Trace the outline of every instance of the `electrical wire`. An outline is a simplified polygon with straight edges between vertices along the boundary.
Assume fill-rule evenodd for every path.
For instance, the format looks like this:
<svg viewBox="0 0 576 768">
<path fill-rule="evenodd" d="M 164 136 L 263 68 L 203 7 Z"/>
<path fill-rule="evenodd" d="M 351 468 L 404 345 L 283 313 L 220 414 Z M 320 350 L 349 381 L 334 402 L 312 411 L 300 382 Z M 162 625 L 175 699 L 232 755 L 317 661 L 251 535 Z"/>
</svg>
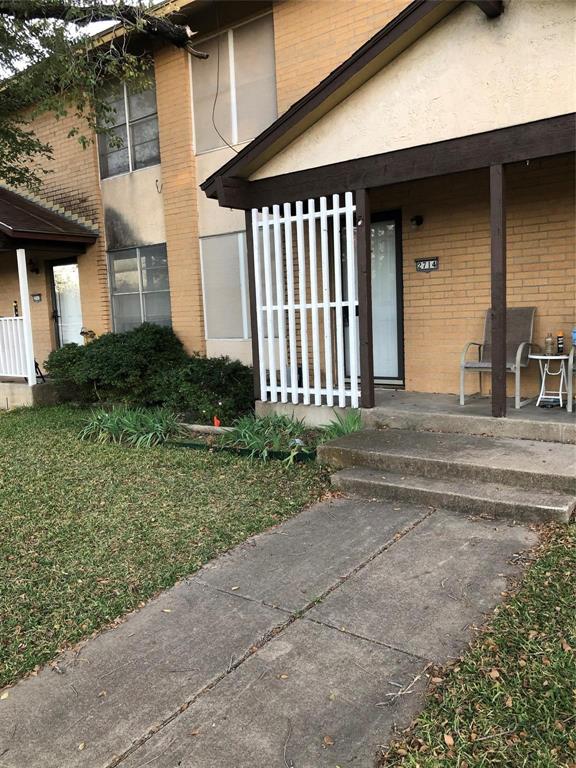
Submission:
<svg viewBox="0 0 576 768">
<path fill-rule="evenodd" d="M 232 144 L 230 144 L 219 130 L 216 124 L 215 117 L 215 112 L 220 90 L 220 48 L 221 38 L 219 17 L 217 4 L 215 4 L 217 35 L 217 65 L 216 86 L 216 90 L 212 108 L 211 118 L 214 129 L 224 144 L 232 150 L 235 154 L 239 154 L 239 150 L 236 150 Z"/>
</svg>

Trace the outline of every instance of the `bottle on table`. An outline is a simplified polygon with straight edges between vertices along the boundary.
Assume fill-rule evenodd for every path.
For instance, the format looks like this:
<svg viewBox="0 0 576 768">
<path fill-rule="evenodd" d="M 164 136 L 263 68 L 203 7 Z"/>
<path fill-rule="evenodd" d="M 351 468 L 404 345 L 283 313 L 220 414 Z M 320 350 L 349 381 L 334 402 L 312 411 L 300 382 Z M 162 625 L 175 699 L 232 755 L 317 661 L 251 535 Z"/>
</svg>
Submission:
<svg viewBox="0 0 576 768">
<path fill-rule="evenodd" d="M 557 354 L 559 355 L 563 355 L 564 353 L 564 335 L 562 330 L 561 330 L 557 332 Z"/>
<path fill-rule="evenodd" d="M 550 330 L 545 337 L 545 345 L 544 349 L 545 355 L 553 355 L 554 351 L 554 341 Z"/>
</svg>

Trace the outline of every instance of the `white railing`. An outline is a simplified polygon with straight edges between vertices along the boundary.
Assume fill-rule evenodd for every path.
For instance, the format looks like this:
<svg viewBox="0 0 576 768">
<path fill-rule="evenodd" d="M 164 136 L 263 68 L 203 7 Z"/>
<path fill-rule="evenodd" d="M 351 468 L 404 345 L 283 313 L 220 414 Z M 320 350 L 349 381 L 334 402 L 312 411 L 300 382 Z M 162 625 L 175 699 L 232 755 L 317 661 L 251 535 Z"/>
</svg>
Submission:
<svg viewBox="0 0 576 768">
<path fill-rule="evenodd" d="M 23 317 L 0 317 L 0 376 L 5 377 L 24 377 L 28 376 L 25 338 L 24 321 Z"/>
<path fill-rule="evenodd" d="M 358 304 L 354 226 L 355 207 L 352 192 L 320 199 L 318 211 L 314 200 L 303 201 L 252 210 L 252 232 L 254 264 L 256 319 L 258 335 L 260 390 L 262 400 L 322 405 L 359 406 L 358 339 L 356 308 Z"/>
</svg>

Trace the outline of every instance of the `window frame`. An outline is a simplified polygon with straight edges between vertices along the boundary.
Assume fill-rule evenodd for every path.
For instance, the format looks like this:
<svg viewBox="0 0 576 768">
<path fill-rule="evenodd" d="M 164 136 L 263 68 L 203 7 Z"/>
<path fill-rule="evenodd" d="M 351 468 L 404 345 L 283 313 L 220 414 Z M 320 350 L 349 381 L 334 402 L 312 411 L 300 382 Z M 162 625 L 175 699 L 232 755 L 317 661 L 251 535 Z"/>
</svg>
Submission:
<svg viewBox="0 0 576 768">
<path fill-rule="evenodd" d="M 116 319 L 114 309 L 114 296 L 138 295 L 139 299 L 141 320 L 140 325 L 150 321 L 145 318 L 145 308 L 144 297 L 146 294 L 159 293 L 168 293 L 170 304 L 170 327 L 172 327 L 172 305 L 166 242 L 135 246 L 131 246 L 110 250 L 106 252 L 109 293 L 109 301 L 113 331 L 118 332 L 116 326 Z M 144 290 L 143 285 L 141 249 L 158 247 L 163 245 L 166 252 L 166 269 L 168 280 L 168 288 L 157 290 Z M 115 291 L 114 286 L 115 283 L 112 262 L 115 255 L 129 252 L 130 251 L 136 251 L 136 257 L 138 280 L 138 291 Z"/>
<path fill-rule="evenodd" d="M 226 36 L 228 51 L 228 68 L 230 95 L 230 116 L 231 136 L 229 144 L 221 139 L 222 143 L 208 149 L 198 149 L 196 124 L 197 120 L 197 115 L 194 103 L 193 57 L 189 56 L 190 66 L 190 80 L 192 96 L 191 103 L 194 130 L 193 145 L 195 155 L 201 155 L 220 150 L 228 145 L 235 146 L 241 143 L 246 144 L 255 137 L 239 142 L 238 117 L 238 108 L 236 84 L 236 73 L 234 35 L 233 31 L 268 16 L 272 18 L 274 66 L 274 81 L 275 120 L 278 116 L 276 69 L 276 56 L 274 32 L 274 16 L 271 9 L 219 31 L 205 36 L 195 42 L 196 47 L 201 47 L 203 43 Z"/>
<path fill-rule="evenodd" d="M 156 166 L 161 164 L 158 112 L 158 107 L 156 101 L 156 111 L 149 115 L 131 120 L 130 115 L 128 86 L 125 81 L 121 81 L 122 93 L 124 106 L 125 122 L 110 127 L 114 129 L 121 125 L 125 125 L 126 129 L 126 141 L 120 149 L 126 148 L 128 152 L 128 170 L 110 174 L 102 175 L 102 167 L 100 145 L 101 136 L 98 137 L 98 160 L 100 181 L 124 175 Z M 158 161 L 153 163 L 136 168 L 134 163 L 133 144 L 131 134 L 131 126 L 155 116 L 158 130 L 157 134 L 158 146 Z M 155 102 L 156 100 L 156 86 L 154 77 L 154 84 Z"/>
<path fill-rule="evenodd" d="M 204 341 L 221 341 L 236 342 L 247 341 L 251 339 L 250 315 L 250 299 L 248 289 L 247 266 L 247 246 L 245 229 L 236 231 L 220 233 L 199 237 L 200 249 L 200 259 L 202 286 L 202 295 L 204 319 Z M 220 237 L 228 237 L 233 235 L 237 237 L 240 284 L 240 295 L 242 322 L 242 336 L 233 337 L 209 336 L 206 285 L 204 261 L 205 257 L 203 246 L 204 240 Z"/>
</svg>

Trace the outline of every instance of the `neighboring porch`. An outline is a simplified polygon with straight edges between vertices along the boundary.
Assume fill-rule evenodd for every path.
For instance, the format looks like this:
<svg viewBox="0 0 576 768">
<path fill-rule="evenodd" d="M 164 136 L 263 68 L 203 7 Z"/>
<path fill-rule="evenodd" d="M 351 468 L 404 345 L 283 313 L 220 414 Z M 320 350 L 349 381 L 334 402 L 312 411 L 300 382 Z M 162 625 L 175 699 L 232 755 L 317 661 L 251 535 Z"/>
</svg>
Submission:
<svg viewBox="0 0 576 768">
<path fill-rule="evenodd" d="M 97 233 L 77 221 L 5 188 L 0 187 L 0 409 L 50 402 L 55 397 L 50 387 L 45 383 L 41 367 L 50 350 L 70 341 L 82 342 L 82 326 L 77 259 L 97 238 Z"/>
</svg>

